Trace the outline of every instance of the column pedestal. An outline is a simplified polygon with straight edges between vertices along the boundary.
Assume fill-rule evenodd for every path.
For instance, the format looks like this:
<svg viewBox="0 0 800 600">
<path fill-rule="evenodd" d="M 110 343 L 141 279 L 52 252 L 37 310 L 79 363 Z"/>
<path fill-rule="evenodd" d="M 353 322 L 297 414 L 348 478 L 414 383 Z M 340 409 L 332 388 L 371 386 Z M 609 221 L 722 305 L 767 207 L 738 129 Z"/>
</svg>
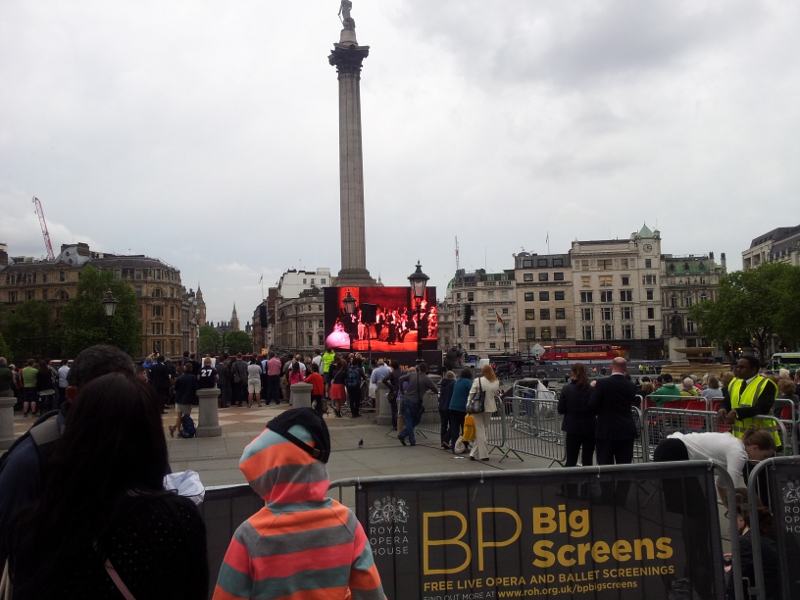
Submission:
<svg viewBox="0 0 800 600">
<path fill-rule="evenodd" d="M 392 427 L 392 421 L 391 406 L 388 400 L 388 394 L 391 389 L 382 382 L 377 382 L 376 401 L 376 407 L 378 412 L 376 420 L 376 424 Z"/>
<path fill-rule="evenodd" d="M 293 384 L 290 388 L 290 400 L 292 408 L 312 407 L 311 396 L 311 392 L 313 389 L 313 385 L 303 382 Z"/>
<path fill-rule="evenodd" d="M 0 398 L 0 450 L 4 450 L 10 447 L 14 440 L 13 428 L 14 426 L 14 409 L 16 401 L 12 391 L 5 392 Z"/>
<path fill-rule="evenodd" d="M 219 421 L 217 398 L 220 392 L 218 388 L 213 388 L 203 388 L 196 391 L 199 398 L 199 411 L 198 424 L 196 428 L 196 437 L 220 437 L 222 433 Z"/>
</svg>

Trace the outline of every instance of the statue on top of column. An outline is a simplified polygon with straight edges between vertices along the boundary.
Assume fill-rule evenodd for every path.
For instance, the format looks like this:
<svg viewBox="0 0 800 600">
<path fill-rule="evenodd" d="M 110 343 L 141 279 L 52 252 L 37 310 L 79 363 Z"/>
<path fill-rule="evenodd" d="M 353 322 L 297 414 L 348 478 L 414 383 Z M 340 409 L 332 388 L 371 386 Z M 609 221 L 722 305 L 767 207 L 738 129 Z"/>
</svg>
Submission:
<svg viewBox="0 0 800 600">
<path fill-rule="evenodd" d="M 342 22 L 345 28 L 350 28 L 355 29 L 355 24 L 354 20 L 350 15 L 350 11 L 352 7 L 352 2 L 349 0 L 341 0 L 339 15 L 342 19 Z"/>
</svg>

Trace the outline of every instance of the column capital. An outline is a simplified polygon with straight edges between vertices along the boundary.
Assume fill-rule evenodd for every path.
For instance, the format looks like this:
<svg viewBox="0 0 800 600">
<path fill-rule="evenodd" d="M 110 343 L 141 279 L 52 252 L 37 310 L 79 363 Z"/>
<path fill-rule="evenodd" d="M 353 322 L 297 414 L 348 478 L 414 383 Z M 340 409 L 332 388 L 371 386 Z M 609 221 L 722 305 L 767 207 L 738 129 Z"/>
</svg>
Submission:
<svg viewBox="0 0 800 600">
<path fill-rule="evenodd" d="M 336 43 L 332 52 L 329 56 L 329 63 L 337 68 L 338 74 L 354 74 L 359 75 L 362 67 L 362 63 L 369 53 L 369 46 L 357 46 L 353 44 L 348 45 Z"/>
</svg>

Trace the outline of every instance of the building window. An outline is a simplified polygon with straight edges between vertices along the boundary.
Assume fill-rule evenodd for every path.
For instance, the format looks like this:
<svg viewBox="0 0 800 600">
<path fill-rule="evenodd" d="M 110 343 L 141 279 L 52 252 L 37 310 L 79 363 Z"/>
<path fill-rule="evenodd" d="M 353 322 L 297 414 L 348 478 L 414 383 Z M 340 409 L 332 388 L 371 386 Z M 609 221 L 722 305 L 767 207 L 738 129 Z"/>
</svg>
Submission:
<svg viewBox="0 0 800 600">
<path fill-rule="evenodd" d="M 601 299 L 601 302 L 605 303 L 609 303 L 613 302 L 613 292 L 611 291 L 601 291 L 600 295 Z"/>
<path fill-rule="evenodd" d="M 60 282 L 65 282 L 66 280 L 66 276 L 65 271 L 61 270 L 60 273 Z"/>
<path fill-rule="evenodd" d="M 695 328 L 694 324 L 692 320 L 687 319 L 686 324 L 687 333 L 688 332 L 694 332 Z"/>
<path fill-rule="evenodd" d="M 613 332 L 613 326 L 610 324 L 605 324 L 601 326 L 602 340 L 610 340 L 614 339 Z"/>
<path fill-rule="evenodd" d="M 678 295 L 673 293 L 670 298 L 670 307 L 673 308 L 678 308 Z"/>
<path fill-rule="evenodd" d="M 605 270 L 613 270 L 613 259 L 598 259 L 597 264 L 597 268 L 602 271 Z"/>
<path fill-rule="evenodd" d="M 549 274 L 545 272 L 542 272 L 538 273 L 538 281 L 543 282 L 545 282 L 549 280 Z"/>
<path fill-rule="evenodd" d="M 467 293 L 467 300 L 470 302 L 474 301 L 474 292 L 471 292 L 471 291 Z"/>
<path fill-rule="evenodd" d="M 535 310 L 531 309 L 526 309 L 525 312 L 525 320 L 535 320 Z"/>
<path fill-rule="evenodd" d="M 490 342 L 489 345 L 490 349 L 496 349 L 496 343 L 494 342 Z"/>
<path fill-rule="evenodd" d="M 581 302 L 584 303 L 592 303 L 593 301 L 593 292 L 589 291 L 585 292 L 581 292 Z"/>
<path fill-rule="evenodd" d="M 612 276 L 608 275 L 603 275 L 605 276 L 599 276 L 599 286 L 602 287 L 610 287 L 612 284 Z"/>
<path fill-rule="evenodd" d="M 654 293 L 652 289 L 647 289 L 646 292 L 646 299 L 649 300 L 653 300 L 654 298 Z"/>
<path fill-rule="evenodd" d="M 170 318 L 174 318 L 174 306 L 170 306 Z"/>
<path fill-rule="evenodd" d="M 548 340 L 552 339 L 550 327 L 542 327 L 540 333 L 542 341 L 543 340 Z"/>
<path fill-rule="evenodd" d="M 703 292 L 700 296 L 700 302 L 705 302 L 707 299 L 707 295 L 704 293 Z"/>
<path fill-rule="evenodd" d="M 508 315 L 509 313 L 509 309 L 507 308 L 502 308 L 502 314 L 504 315 Z"/>
<path fill-rule="evenodd" d="M 475 326 L 474 324 L 470 324 L 469 326 L 468 324 L 468 335 L 471 337 L 475 337 Z"/>
<path fill-rule="evenodd" d="M 48 300 L 48 291 L 47 289 L 43 289 L 42 292 L 42 300 Z"/>
<path fill-rule="evenodd" d="M 622 290 L 620 293 L 620 300 L 623 302 L 631 302 L 633 301 L 632 294 L 632 290 Z"/>
<path fill-rule="evenodd" d="M 629 268 L 629 260 L 626 258 L 621 258 L 620 261 L 620 267 L 621 269 L 625 269 Z"/>
<path fill-rule="evenodd" d="M 567 335 L 566 330 L 567 332 L 567 328 L 564 326 L 557 326 L 556 329 L 556 337 L 559 339 L 566 339 Z"/>
<path fill-rule="evenodd" d="M 563 265 L 563 259 L 561 258 L 554 258 L 553 261 L 553 266 L 556 267 L 562 267 Z"/>
<path fill-rule="evenodd" d="M 12 303 L 16 303 L 18 301 L 17 298 L 17 292 L 15 291 L 9 291 L 8 294 L 8 302 Z"/>
<path fill-rule="evenodd" d="M 507 290 L 503 290 L 502 292 L 501 290 L 501 299 L 504 301 L 508 301 L 509 299 L 509 293 Z"/>
<path fill-rule="evenodd" d="M 155 317 L 163 317 L 163 306 L 156 305 L 152 305 L 152 316 Z"/>
<path fill-rule="evenodd" d="M 158 288 L 157 287 L 154 291 L 153 289 L 153 297 L 157 298 L 161 298 L 163 295 L 162 290 Z"/>
<path fill-rule="evenodd" d="M 581 277 L 582 287 L 590 287 L 591 283 L 591 279 L 590 276 L 583 276 Z"/>
<path fill-rule="evenodd" d="M 533 280 L 533 274 L 531 273 L 525 273 L 523 276 L 523 281 L 528 282 L 532 282 Z"/>
<path fill-rule="evenodd" d="M 593 321 L 593 309 L 591 308 L 584 308 L 582 309 L 581 310 L 581 317 L 582 321 Z"/>
<path fill-rule="evenodd" d="M 622 327 L 622 331 L 623 339 L 633 339 L 633 325 L 631 324 L 624 324 Z"/>
<path fill-rule="evenodd" d="M 645 259 L 645 268 L 649 269 L 652 268 L 652 259 Z"/>
<path fill-rule="evenodd" d="M 583 325 L 582 328 L 583 340 L 589 341 L 594 339 L 594 329 L 593 325 Z"/>
<path fill-rule="evenodd" d="M 691 307 L 693 303 L 693 300 L 691 294 L 687 294 L 685 299 L 686 303 L 686 307 Z"/>
<path fill-rule="evenodd" d="M 599 309 L 601 310 L 601 319 L 604 320 L 612 320 L 613 318 L 613 309 L 609 307 Z"/>
<path fill-rule="evenodd" d="M 655 317 L 655 309 L 652 307 L 651 307 L 647 309 L 647 318 L 650 319 L 654 319 Z"/>
<path fill-rule="evenodd" d="M 32 290 L 27 290 L 25 293 L 26 300 L 33 300 L 35 296 L 35 292 Z"/>
<path fill-rule="evenodd" d="M 170 324 L 170 332 L 173 336 L 175 333 L 175 324 L 176 323 L 172 322 Z"/>
<path fill-rule="evenodd" d="M 141 298 L 142 296 L 142 287 L 140 286 L 135 286 L 135 295 L 137 298 Z"/>
<path fill-rule="evenodd" d="M 524 259 L 523 262 L 523 268 L 532 268 L 533 264 L 533 261 L 530 259 Z"/>
<path fill-rule="evenodd" d="M 550 320 L 550 310 L 548 309 L 541 309 L 540 312 L 540 320 Z"/>
<path fill-rule="evenodd" d="M 557 281 L 563 281 L 564 279 L 564 273 L 562 272 L 555 272 L 554 275 L 554 280 Z"/>
<path fill-rule="evenodd" d="M 320 328 L 324 328 L 324 321 L 323 319 L 319 319 L 318 322 L 318 327 Z"/>
<path fill-rule="evenodd" d="M 493 301 L 494 299 L 494 291 L 488 291 L 487 296 L 488 294 L 488 299 L 489 301 Z"/>
<path fill-rule="evenodd" d="M 536 338 L 536 328 L 534 327 L 527 327 L 525 330 L 525 339 L 528 340 L 535 340 Z"/>
<path fill-rule="evenodd" d="M 654 285 L 657 283 L 657 279 L 655 275 L 644 275 L 642 278 L 642 283 L 645 285 Z"/>
<path fill-rule="evenodd" d="M 555 316 L 556 320 L 565 320 L 566 318 L 566 309 L 564 308 L 556 308 L 555 311 Z"/>
<path fill-rule="evenodd" d="M 545 258 L 539 258 L 541 259 L 537 259 L 537 267 L 542 268 L 546 268 L 547 266 L 547 259 Z"/>
<path fill-rule="evenodd" d="M 320 281 L 321 284 L 324 285 L 326 284 L 326 278 L 321 278 Z"/>
<path fill-rule="evenodd" d="M 535 297 L 534 292 L 525 292 L 524 295 L 524 301 L 528 302 L 536 300 L 535 299 Z"/>
<path fill-rule="evenodd" d="M 540 291 L 539 294 L 539 300 L 542 301 L 549 301 L 549 291 Z"/>
<path fill-rule="evenodd" d="M 630 280 L 629 276 L 623 276 L 621 277 L 622 285 L 624 286 L 628 286 L 630 285 L 629 280 Z"/>
<path fill-rule="evenodd" d="M 142 270 L 140 269 L 136 269 L 135 272 L 135 279 L 137 280 L 141 280 L 142 278 Z"/>
<path fill-rule="evenodd" d="M 580 262 L 582 271 L 583 270 L 589 270 L 589 260 L 587 259 L 582 259 Z"/>
<path fill-rule="evenodd" d="M 555 291 L 554 294 L 554 299 L 557 301 L 564 301 L 565 299 L 565 292 L 563 291 Z"/>
<path fill-rule="evenodd" d="M 475 350 L 476 348 L 476 344 L 474 342 L 470 342 L 469 345 L 469 350 Z"/>
<path fill-rule="evenodd" d="M 656 338 L 656 327 L 653 325 L 649 325 L 648 328 L 648 336 L 651 340 Z"/>
<path fill-rule="evenodd" d="M 632 320 L 633 318 L 633 308 L 631 307 L 622 307 L 621 310 L 622 320 Z"/>
</svg>

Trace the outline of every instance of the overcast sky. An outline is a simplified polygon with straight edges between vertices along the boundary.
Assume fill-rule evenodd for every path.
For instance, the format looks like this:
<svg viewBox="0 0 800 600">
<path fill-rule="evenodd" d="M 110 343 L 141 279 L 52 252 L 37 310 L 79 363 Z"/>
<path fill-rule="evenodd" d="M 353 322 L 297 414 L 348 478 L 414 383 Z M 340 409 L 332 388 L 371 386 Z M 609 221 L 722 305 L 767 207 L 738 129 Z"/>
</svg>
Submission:
<svg viewBox="0 0 800 600">
<path fill-rule="evenodd" d="M 564 253 L 574 239 L 626 238 L 645 223 L 662 231 L 662 252 L 676 254 L 727 253 L 729 270 L 738 269 L 751 239 L 775 227 L 797 225 L 800 191 L 800 3 L 741 0 L 698 1 L 352 0 L 359 44 L 371 46 L 361 80 L 368 269 L 388 285 L 405 285 L 418 259 L 441 296 L 456 267 L 455 238 L 459 240 L 461 268 L 513 269 L 512 252 L 548 253 Z M 150 255 L 179 268 L 186 288 L 201 285 L 211 321 L 228 320 L 235 301 L 241 321 L 249 320 L 264 291 L 288 268 L 340 268 L 338 152 L 338 82 L 327 58 L 341 31 L 338 0 L 248 1 L 4 1 L 0 2 L 0 239 L 13 255 L 44 256 L 44 245 L 31 197 L 41 198 L 56 254 L 63 243 L 86 242 L 96 251 Z"/>
</svg>

